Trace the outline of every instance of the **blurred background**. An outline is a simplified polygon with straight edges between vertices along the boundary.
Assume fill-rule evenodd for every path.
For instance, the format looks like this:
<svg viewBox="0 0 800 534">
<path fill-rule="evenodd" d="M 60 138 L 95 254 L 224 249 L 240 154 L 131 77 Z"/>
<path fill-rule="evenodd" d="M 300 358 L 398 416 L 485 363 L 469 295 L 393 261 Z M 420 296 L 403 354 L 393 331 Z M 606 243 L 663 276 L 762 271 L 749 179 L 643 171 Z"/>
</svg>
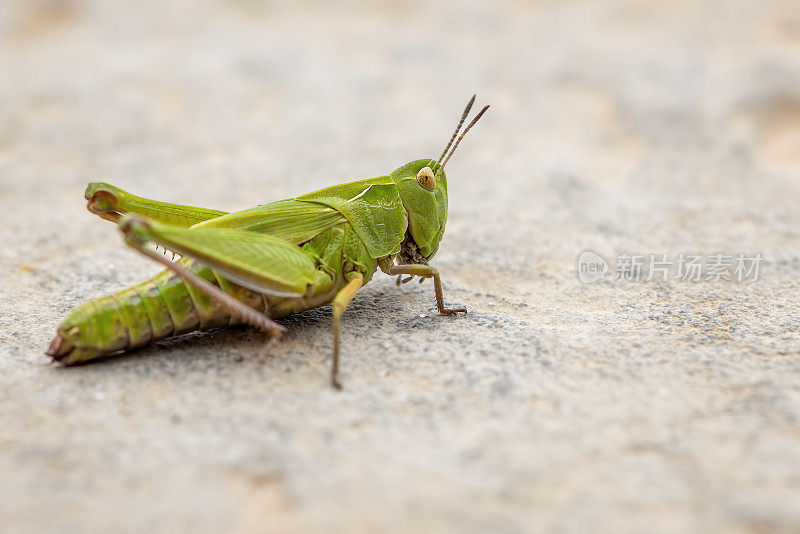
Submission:
<svg viewBox="0 0 800 534">
<path fill-rule="evenodd" d="M 664 531 L 790 532 L 800 530 L 800 369 L 797 300 L 800 156 L 800 5 L 795 1 L 545 1 L 260 2 L 255 0 L 1 0 L 0 16 L 0 521 L 11 531 L 310 531 L 335 528 L 357 531 Z M 106 181 L 144 197 L 234 211 L 342 182 L 384 174 L 407 161 L 440 154 L 469 96 L 477 92 L 477 106 L 493 105 L 448 164 L 451 219 L 436 262 L 445 277 L 447 300 L 471 309 L 455 322 L 428 317 L 434 302 L 428 285 L 397 289 L 383 276 L 365 288 L 346 317 L 345 391 L 338 396 L 326 387 L 329 310 L 285 320 L 292 334 L 268 357 L 258 334 L 242 330 L 216 332 L 162 345 L 110 362 L 64 371 L 46 365 L 42 353 L 69 308 L 143 279 L 159 269 L 125 248 L 114 226 L 87 213 L 82 194 L 87 181 Z M 575 275 L 575 258 L 587 247 L 604 255 L 757 252 L 766 257 L 760 282 L 746 285 L 680 282 L 582 285 Z"/>
</svg>

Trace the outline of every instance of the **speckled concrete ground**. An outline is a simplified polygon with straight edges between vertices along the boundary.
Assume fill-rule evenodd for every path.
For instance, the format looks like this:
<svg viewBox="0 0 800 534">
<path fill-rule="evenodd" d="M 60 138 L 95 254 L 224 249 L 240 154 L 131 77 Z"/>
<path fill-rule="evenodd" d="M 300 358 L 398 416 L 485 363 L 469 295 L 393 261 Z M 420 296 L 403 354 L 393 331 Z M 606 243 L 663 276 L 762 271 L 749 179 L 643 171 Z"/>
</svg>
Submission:
<svg viewBox="0 0 800 534">
<path fill-rule="evenodd" d="M 104 532 L 325 531 L 789 532 L 800 531 L 800 334 L 798 330 L 800 126 L 800 9 L 796 2 L 407 2 L 377 8 L 357 2 L 284 6 L 241 0 L 141 2 L 6 0 L 0 14 L 0 515 L 4 531 Z M 322 309 L 287 319 L 288 339 L 266 356 L 261 335 L 241 329 L 190 336 L 104 363 L 64 370 L 47 364 L 43 352 L 63 315 L 86 299 L 125 287 L 157 271 L 157 267 L 124 247 L 114 226 L 86 213 L 82 193 L 86 182 L 101 179 L 150 198 L 235 210 L 353 179 L 383 174 L 407 160 L 437 155 L 471 92 L 494 107 L 449 164 L 451 216 L 437 263 L 445 278 L 447 300 L 470 308 L 467 317 L 438 318 L 430 285 L 397 287 L 380 275 L 358 297 L 345 319 L 344 392 L 327 387 L 330 311 Z M 762 254 L 758 282 L 613 281 L 582 284 L 576 276 L 576 257 L 588 248 L 611 260 L 621 254 Z"/>
</svg>

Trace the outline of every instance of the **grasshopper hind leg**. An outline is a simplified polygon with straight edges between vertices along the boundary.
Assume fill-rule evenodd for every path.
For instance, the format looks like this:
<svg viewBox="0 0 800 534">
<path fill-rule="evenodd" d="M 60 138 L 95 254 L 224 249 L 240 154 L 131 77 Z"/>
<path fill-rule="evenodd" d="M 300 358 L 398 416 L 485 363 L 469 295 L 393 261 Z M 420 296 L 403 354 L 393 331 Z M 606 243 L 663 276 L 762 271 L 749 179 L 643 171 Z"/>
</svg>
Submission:
<svg viewBox="0 0 800 534">
<path fill-rule="evenodd" d="M 240 285 L 258 293 L 284 298 L 303 298 L 307 295 L 331 287 L 334 282 L 329 270 L 318 264 L 315 259 L 298 246 L 277 237 L 259 233 L 225 228 L 188 228 L 159 223 L 153 220 L 129 215 L 120 219 L 119 224 L 128 245 L 170 269 L 185 282 L 199 290 L 237 319 L 266 333 L 273 339 L 279 339 L 286 330 L 267 315 L 268 308 L 263 313 L 239 300 L 185 267 L 179 262 L 172 261 L 150 249 L 148 244 L 159 245 L 199 261 Z"/>
<path fill-rule="evenodd" d="M 144 243 L 140 243 L 134 240 L 129 240 L 129 244 L 145 255 L 164 265 L 173 271 L 186 282 L 197 287 L 225 308 L 233 315 L 240 317 L 244 322 L 263 331 L 271 337 L 279 340 L 286 331 L 285 327 L 281 326 L 266 315 L 245 304 L 181 265 L 147 248 Z"/>
<path fill-rule="evenodd" d="M 138 197 L 110 184 L 99 182 L 93 182 L 88 185 L 84 195 L 87 202 L 88 211 L 114 223 L 118 223 L 121 217 L 126 214 L 141 215 L 165 223 L 187 227 L 198 223 L 225 215 L 227 212 L 205 208 L 167 203 Z"/>
</svg>

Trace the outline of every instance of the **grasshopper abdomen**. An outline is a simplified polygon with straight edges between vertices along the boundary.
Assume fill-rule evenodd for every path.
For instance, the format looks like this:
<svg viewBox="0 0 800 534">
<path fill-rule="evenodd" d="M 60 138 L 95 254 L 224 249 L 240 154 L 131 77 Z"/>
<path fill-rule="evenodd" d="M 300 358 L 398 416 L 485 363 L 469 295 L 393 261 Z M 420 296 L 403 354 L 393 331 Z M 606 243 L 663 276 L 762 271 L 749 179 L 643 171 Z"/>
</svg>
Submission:
<svg viewBox="0 0 800 534">
<path fill-rule="evenodd" d="M 55 360 L 67 365 L 75 364 L 122 351 L 141 347 L 168 337 L 193 331 L 234 325 L 242 322 L 195 287 L 185 282 L 172 271 L 166 269 L 147 281 L 112 294 L 91 300 L 76 309 L 64 320 L 48 350 L 48 354 Z M 267 304 L 263 295 L 232 283 L 219 275 L 210 268 L 193 259 L 182 259 L 184 266 L 242 302 L 261 312 L 265 311 Z"/>
</svg>

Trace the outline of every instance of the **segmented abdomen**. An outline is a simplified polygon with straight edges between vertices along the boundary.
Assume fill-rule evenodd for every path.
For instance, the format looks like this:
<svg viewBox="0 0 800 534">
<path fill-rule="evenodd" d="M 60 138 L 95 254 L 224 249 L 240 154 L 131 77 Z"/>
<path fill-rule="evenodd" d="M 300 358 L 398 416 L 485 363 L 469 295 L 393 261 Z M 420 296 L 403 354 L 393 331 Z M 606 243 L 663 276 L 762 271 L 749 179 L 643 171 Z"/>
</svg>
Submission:
<svg viewBox="0 0 800 534">
<path fill-rule="evenodd" d="M 226 326 L 240 323 L 239 318 L 232 318 L 228 312 L 192 285 L 186 283 L 170 270 L 165 270 L 149 280 L 116 293 L 89 301 L 74 310 L 61 324 L 48 352 L 54 359 L 66 364 L 74 364 L 119 351 L 140 347 L 167 337 L 192 331 Z M 187 268 L 258 311 L 265 311 L 266 303 L 262 295 L 228 281 L 210 268 L 193 259 L 181 259 L 181 263 Z"/>
</svg>

